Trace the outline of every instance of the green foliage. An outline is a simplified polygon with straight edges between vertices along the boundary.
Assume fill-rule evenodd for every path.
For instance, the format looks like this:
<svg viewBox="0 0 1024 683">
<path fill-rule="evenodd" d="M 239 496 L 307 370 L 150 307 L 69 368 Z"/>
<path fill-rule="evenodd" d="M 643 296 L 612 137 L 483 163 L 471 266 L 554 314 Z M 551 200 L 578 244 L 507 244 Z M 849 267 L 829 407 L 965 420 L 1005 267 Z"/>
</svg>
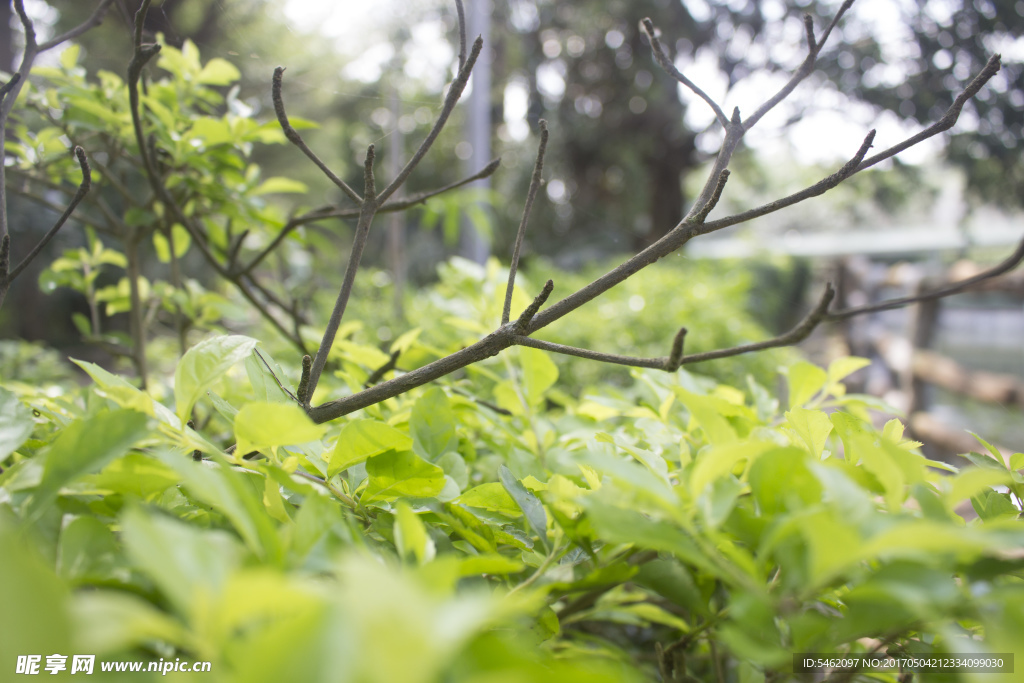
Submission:
<svg viewBox="0 0 1024 683">
<path fill-rule="evenodd" d="M 175 392 L 178 414 L 95 365 L 82 364 L 96 382 L 57 404 L 41 390 L 2 391 L 4 471 L 0 476 L 0 585 L 19 588 L 5 599 L 8 616 L 24 624 L 4 655 L 88 649 L 103 660 L 179 658 L 212 662 L 212 680 L 243 681 L 280 679 L 378 681 L 491 680 L 650 680 L 664 673 L 701 680 L 790 680 L 793 652 L 867 652 L 874 648 L 917 653 L 1021 651 L 1015 634 L 1024 604 L 1024 530 L 1019 519 L 1024 454 L 970 453 L 973 465 L 961 470 L 924 459 L 894 419 L 879 431 L 868 421 L 871 399 L 846 393 L 841 381 L 863 361 L 843 358 L 824 370 L 802 362 L 788 369 L 788 411 L 755 383 L 747 392 L 686 372 L 633 371 L 621 398 L 594 397 L 604 412 L 585 402 L 551 402 L 559 372 L 545 355 L 531 349 L 483 364 L 475 378 L 427 386 L 329 426 L 314 426 L 293 402 L 270 400 L 259 372 L 237 374 L 256 346 L 245 337 L 215 337 L 191 349 L 179 364 Z M 519 409 L 507 416 L 467 397 L 507 386 Z M 196 431 L 178 420 L 192 413 L 209 416 Z M 968 499 L 979 516 L 969 522 L 957 513 Z M 282 369 L 262 350 L 260 367 Z"/>
</svg>

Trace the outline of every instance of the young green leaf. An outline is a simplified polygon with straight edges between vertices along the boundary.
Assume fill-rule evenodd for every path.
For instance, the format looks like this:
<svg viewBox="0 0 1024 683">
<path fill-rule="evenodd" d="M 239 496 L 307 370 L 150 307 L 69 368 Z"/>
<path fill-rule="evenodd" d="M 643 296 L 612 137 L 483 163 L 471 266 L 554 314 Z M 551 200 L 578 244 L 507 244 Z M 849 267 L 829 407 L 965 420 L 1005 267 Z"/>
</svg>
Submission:
<svg viewBox="0 0 1024 683">
<path fill-rule="evenodd" d="M 16 395 L 0 386 L 0 462 L 2 462 L 25 442 L 31 434 L 34 428 L 31 410 L 19 401 Z"/>
<path fill-rule="evenodd" d="M 828 374 L 819 367 L 804 361 L 800 361 L 790 366 L 787 372 L 787 376 L 789 391 L 789 407 L 803 406 L 817 393 L 822 389 L 828 379 Z"/>
<path fill-rule="evenodd" d="M 60 489 L 80 476 L 97 471 L 109 462 L 122 455 L 149 433 L 148 416 L 135 411 L 122 409 L 100 413 L 89 418 L 77 420 L 62 430 L 47 452 L 42 480 L 33 497 L 30 509 L 34 513 L 38 513 L 56 497 Z"/>
<path fill-rule="evenodd" d="M 400 501 L 396 504 L 394 530 L 395 544 L 401 556 L 406 557 L 413 556 L 420 565 L 430 561 L 434 558 L 435 552 L 434 542 L 427 533 L 424 523 L 405 501 Z"/>
<path fill-rule="evenodd" d="M 177 413 L 183 424 L 187 420 L 195 403 L 203 393 L 222 377 L 230 368 L 250 354 L 258 342 L 254 339 L 239 335 L 229 335 L 211 338 L 194 346 L 186 352 L 179 363 L 175 373 L 175 397 Z"/>
<path fill-rule="evenodd" d="M 498 472 L 500 483 L 522 511 L 526 517 L 528 523 L 532 529 L 539 537 L 543 545 L 547 548 L 547 517 L 542 503 L 535 495 L 526 489 L 523 485 L 503 463 Z"/>
<path fill-rule="evenodd" d="M 366 461 L 366 470 L 369 477 L 369 482 L 360 499 L 360 505 L 377 500 L 392 500 L 402 497 L 428 497 L 435 496 L 441 492 L 445 484 L 444 472 L 441 468 L 424 460 L 411 451 L 402 451 L 390 450 Z"/>
<path fill-rule="evenodd" d="M 436 460 L 448 450 L 456 450 L 458 443 L 454 415 L 448 398 L 443 389 L 435 386 L 427 390 L 414 404 L 409 422 L 410 430 L 413 440 L 413 450 L 422 457 L 432 462 Z"/>
<path fill-rule="evenodd" d="M 408 435 L 383 422 L 370 419 L 361 419 L 349 422 L 342 429 L 335 447 L 331 453 L 328 469 L 328 476 L 331 477 L 340 472 L 388 450 L 405 451 L 412 447 L 413 441 Z"/>
<path fill-rule="evenodd" d="M 320 439 L 327 430 L 327 425 L 316 425 L 301 408 L 294 404 L 262 402 L 251 402 L 245 404 L 234 418 L 234 431 L 237 444 L 236 455 L 240 456 L 254 450 L 270 450 L 275 453 L 279 446 L 296 445 Z"/>
</svg>

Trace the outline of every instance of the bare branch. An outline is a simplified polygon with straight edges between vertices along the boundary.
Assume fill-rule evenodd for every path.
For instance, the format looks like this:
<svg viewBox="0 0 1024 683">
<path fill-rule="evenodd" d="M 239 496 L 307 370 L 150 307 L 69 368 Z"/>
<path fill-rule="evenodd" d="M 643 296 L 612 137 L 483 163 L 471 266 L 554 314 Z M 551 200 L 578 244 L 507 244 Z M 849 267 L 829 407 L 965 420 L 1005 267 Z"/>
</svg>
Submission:
<svg viewBox="0 0 1024 683">
<path fill-rule="evenodd" d="M 820 40 L 814 42 L 813 35 L 813 28 L 805 18 L 805 25 L 809 38 L 808 54 L 805 60 L 789 80 L 774 96 L 764 103 L 742 124 L 748 131 L 766 114 L 773 108 L 789 96 L 799 83 L 805 79 L 813 70 L 819 53 L 824 46 L 830 34 L 841 18 L 852 6 L 854 0 L 845 0 L 824 32 Z"/>
<path fill-rule="evenodd" d="M 96 26 L 102 23 L 108 10 L 113 3 L 113 0 L 101 0 L 98 6 L 88 18 L 83 23 L 72 29 L 38 46 L 38 51 L 41 52 L 48 50 L 70 40 L 74 39 Z"/>
<path fill-rule="evenodd" d="M 769 340 L 730 348 L 695 354 L 683 357 L 681 364 L 684 365 L 744 354 L 767 349 L 793 345 L 798 343 L 808 337 L 818 325 L 826 319 L 828 307 L 834 297 L 835 293 L 831 283 L 827 283 L 824 293 L 817 306 L 794 329 L 787 333 Z"/>
<path fill-rule="evenodd" d="M 553 289 L 553 281 L 549 279 L 545 284 L 541 292 L 525 310 L 517 320 L 515 324 L 516 329 L 521 333 L 525 332 L 529 328 L 530 322 L 546 301 L 550 295 Z"/>
<path fill-rule="evenodd" d="M 807 42 L 809 52 L 814 53 L 817 51 L 817 42 L 814 34 L 813 19 L 810 14 L 805 14 L 803 18 L 804 22 Z"/>
<path fill-rule="evenodd" d="M 674 339 L 670 355 L 661 357 L 646 358 L 599 352 L 536 339 L 525 336 L 518 336 L 514 339 L 516 344 L 556 353 L 578 357 L 605 363 L 662 370 L 673 372 L 678 369 L 683 361 L 683 343 L 688 330 L 684 327 L 679 330 Z"/>
<path fill-rule="evenodd" d="M 313 362 L 310 377 L 309 396 L 315 391 L 348 303 L 363 250 L 366 244 L 370 226 L 374 217 L 376 204 L 371 196 L 363 204 L 357 225 L 353 244 L 345 274 L 344 280 Z M 372 171 L 368 171 L 369 177 L 367 189 L 372 189 Z M 367 154 L 367 169 L 372 161 L 372 150 Z"/>
<path fill-rule="evenodd" d="M 859 315 L 899 308 L 916 303 L 945 297 L 960 293 L 984 281 L 996 277 L 1016 268 L 1024 259 L 1024 239 L 1010 256 L 995 266 L 969 278 L 936 289 L 911 296 L 841 310 L 829 314 L 826 319 L 830 322 L 842 320 Z"/>
<path fill-rule="evenodd" d="M 898 144 L 893 146 L 878 154 L 863 161 L 855 171 L 861 171 L 895 155 L 939 133 L 950 129 L 956 122 L 966 102 L 977 94 L 980 90 L 1001 68 L 1001 54 L 994 54 L 988 61 L 982 71 L 972 79 L 965 90 L 957 96 L 952 104 L 938 121 L 931 126 Z"/>
<path fill-rule="evenodd" d="M 717 204 L 720 199 L 726 183 L 729 177 L 730 173 L 727 169 L 723 169 L 718 176 L 718 181 L 710 198 L 693 217 L 691 221 L 696 224 L 702 224 Z"/>
<path fill-rule="evenodd" d="M 530 213 L 542 180 L 542 176 L 544 157 L 548 140 L 548 131 L 546 121 L 542 119 L 538 122 L 541 133 L 541 139 L 521 221 L 519 226 L 513 251 L 507 287 L 504 300 L 501 324 L 503 325 L 509 322 L 514 284 L 519 262 L 521 247 L 529 219 Z"/>
<path fill-rule="evenodd" d="M 57 233 L 63 226 L 72 213 L 89 191 L 91 186 L 91 171 L 84 150 L 76 145 L 74 152 L 82 171 L 83 177 L 78 189 L 64 212 L 50 229 L 40 240 L 32 250 L 10 273 L 6 278 L 8 283 L 16 279 Z"/>
<path fill-rule="evenodd" d="M 798 192 L 781 199 L 770 202 L 763 205 L 738 214 L 695 226 L 691 236 L 706 234 L 727 227 L 748 221 L 761 216 L 766 215 L 824 193 L 833 188 L 858 171 L 864 157 L 871 146 L 875 135 L 875 130 L 870 130 L 855 156 L 836 172 L 813 185 Z"/>
<path fill-rule="evenodd" d="M 329 169 L 323 161 L 308 147 L 299 134 L 291 125 L 285 110 L 282 93 L 283 67 L 277 67 L 274 71 L 272 82 L 272 97 L 277 119 L 288 140 L 301 150 L 326 176 L 350 198 L 357 203 L 362 203 L 362 198 L 351 187 Z"/>
<path fill-rule="evenodd" d="M 307 354 L 302 357 L 302 371 L 296 394 L 297 399 L 300 405 L 304 407 L 308 407 L 309 403 L 308 389 L 310 372 L 312 364 L 312 358 Z"/>
<path fill-rule="evenodd" d="M 455 0 L 457 12 L 459 35 L 459 71 L 464 69 L 467 57 L 467 41 L 466 20 L 464 6 L 462 0 Z"/>
<path fill-rule="evenodd" d="M 378 198 L 378 204 L 385 202 L 405 181 L 425 155 L 445 125 L 467 84 L 474 65 L 482 49 L 483 43 L 482 38 L 478 37 L 474 43 L 468 58 L 450 87 L 441 112 L 431 131 L 421 144 L 410 160 L 398 175 L 380 194 Z"/>
<path fill-rule="evenodd" d="M 20 81 L 22 77 L 20 73 L 14 73 L 7 83 L 0 87 L 0 105 L 7 95 Z"/>
<path fill-rule="evenodd" d="M 422 192 L 406 197 L 391 200 L 380 206 L 377 213 L 400 211 L 422 203 L 431 198 L 481 179 L 491 176 L 501 164 L 501 157 L 491 160 L 481 171 L 457 181 L 436 189 Z"/>
<path fill-rule="evenodd" d="M 706 102 L 713 111 L 716 118 L 723 127 L 727 127 L 729 122 L 720 106 L 701 89 L 680 72 L 668 56 L 657 36 L 657 32 L 650 18 L 644 18 L 641 23 L 642 27 L 650 42 L 656 60 L 663 69 L 674 78 L 689 89 Z"/>
<path fill-rule="evenodd" d="M 26 50 L 26 55 L 31 52 L 33 56 L 39 51 L 36 41 L 36 36 L 33 23 L 26 13 L 23 0 L 14 0 L 13 4 L 17 15 L 22 25 L 25 34 Z"/>
<path fill-rule="evenodd" d="M 373 169 L 373 164 L 375 156 L 375 148 L 373 144 L 369 144 L 364 162 L 364 196 L 367 201 L 373 201 L 376 196 L 375 181 Z"/>
<path fill-rule="evenodd" d="M 317 209 L 291 219 L 265 248 L 248 264 L 240 272 L 245 275 L 250 272 L 271 253 L 275 250 L 286 237 L 298 227 L 321 220 L 332 218 L 358 218 L 361 209 L 340 209 L 329 206 Z M 500 158 L 491 161 L 484 169 L 473 175 L 442 187 L 403 198 L 393 199 L 377 209 L 377 213 L 386 213 L 400 211 L 422 203 L 431 198 L 460 187 L 493 174 L 500 164 Z"/>
</svg>

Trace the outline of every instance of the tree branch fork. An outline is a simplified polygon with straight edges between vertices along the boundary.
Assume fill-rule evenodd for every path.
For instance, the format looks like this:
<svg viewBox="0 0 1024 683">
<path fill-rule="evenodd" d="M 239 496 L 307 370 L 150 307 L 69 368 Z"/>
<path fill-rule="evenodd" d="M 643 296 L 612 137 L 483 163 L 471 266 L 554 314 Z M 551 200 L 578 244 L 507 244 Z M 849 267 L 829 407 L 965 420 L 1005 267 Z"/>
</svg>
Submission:
<svg viewBox="0 0 1024 683">
<path fill-rule="evenodd" d="M 283 97 L 283 67 L 276 68 L 272 80 L 272 97 L 277 118 L 285 135 L 356 207 L 349 209 L 326 207 L 293 218 L 270 244 L 244 264 L 238 259 L 246 233 L 241 234 L 221 261 L 204 239 L 206 231 L 179 206 L 153 163 L 145 137 L 138 86 L 145 66 L 159 51 L 160 45 L 143 43 L 143 24 L 152 0 L 144 0 L 134 19 L 134 52 L 127 74 L 133 125 L 144 169 L 155 197 L 165 205 L 174 219 L 185 227 L 216 272 L 236 286 L 274 326 L 304 352 L 296 303 L 286 305 L 258 283 L 252 272 L 297 226 L 328 218 L 356 218 L 355 239 L 347 261 L 343 282 L 316 355 L 303 358 L 303 372 L 296 398 L 315 422 L 326 422 L 399 395 L 518 345 L 605 362 L 675 372 L 680 366 L 799 343 L 822 323 L 950 295 L 1016 267 L 1024 258 L 1024 241 L 1006 261 L 967 280 L 911 297 L 840 311 L 828 310 L 835 293 L 829 283 L 808 316 L 790 332 L 765 341 L 698 354 L 684 355 L 685 327 L 679 328 L 665 357 L 641 358 L 576 348 L 533 338 L 533 334 L 597 297 L 635 273 L 685 245 L 690 239 L 766 215 L 827 192 L 853 175 L 953 126 L 964 106 L 1000 70 L 1000 56 L 995 54 L 934 125 L 868 158 L 876 133 L 870 130 L 854 156 L 835 173 L 794 194 L 728 217 L 707 220 L 723 194 L 729 177 L 728 166 L 745 133 L 796 88 L 810 73 L 831 32 L 854 1 L 846 0 L 819 37 L 809 16 L 805 17 L 807 57 L 782 88 L 745 120 L 736 108 L 728 118 L 722 107 L 677 69 L 660 42 L 652 20 L 644 19 L 642 26 L 658 64 L 710 107 L 726 135 L 701 194 L 682 221 L 655 243 L 581 289 L 544 309 L 555 285 L 550 280 L 517 319 L 511 320 L 511 300 L 522 246 L 532 207 L 541 185 L 548 130 L 541 120 L 539 150 L 515 243 L 500 325 L 492 333 L 452 354 L 349 395 L 313 407 L 310 403 L 347 306 L 375 214 L 403 209 L 496 171 L 498 159 L 473 176 L 432 191 L 403 198 L 394 198 L 439 136 L 462 94 L 483 46 L 479 37 L 468 50 L 462 2 L 457 0 L 460 42 L 458 68 L 433 127 L 399 173 L 380 191 L 374 171 L 375 149 L 371 144 L 365 156 L 361 194 L 337 175 L 312 151 L 288 120 Z M 0 85 L 0 159 L 3 151 L 3 125 L 36 55 L 84 32 L 101 21 L 112 0 L 101 0 L 92 16 L 78 28 L 41 45 L 36 44 L 34 31 L 21 0 L 13 0 L 25 30 L 26 49 L 21 68 L 9 82 Z M 0 306 L 10 283 L 53 236 L 89 190 L 91 176 L 83 149 L 75 148 L 84 179 L 66 211 L 24 261 L 11 270 L 3 189 L 0 183 Z M 256 292 L 294 318 L 292 333 L 256 297 Z M 375 381 L 395 367 L 395 356 L 373 377 Z"/>
<path fill-rule="evenodd" d="M 707 220 L 723 194 L 729 175 L 728 164 L 743 135 L 798 86 L 813 70 L 817 58 L 832 31 L 854 0 L 845 1 L 819 38 L 815 34 L 812 18 L 805 16 L 808 56 L 782 89 L 744 120 L 737 108 L 728 119 L 722 107 L 676 69 L 661 45 L 652 21 L 642 22 L 656 60 L 664 69 L 708 104 L 727 134 L 704 189 L 683 221 L 657 242 L 588 285 L 541 311 L 553 289 L 551 280 L 518 319 L 510 322 L 510 304 L 522 243 L 534 198 L 540 185 L 548 133 L 545 123 L 540 121 L 541 138 L 535 168 L 514 248 L 500 327 L 479 341 L 450 355 L 359 392 L 312 407 L 305 404 L 310 417 L 317 422 L 329 421 L 401 394 L 518 345 L 614 364 L 673 371 L 685 365 L 800 343 L 822 323 L 951 294 L 1017 266 L 1024 258 L 1024 240 L 1014 254 L 1001 264 L 964 282 L 902 300 L 853 309 L 829 311 L 835 292 L 828 282 L 818 303 L 793 330 L 768 340 L 699 354 L 683 355 L 686 327 L 680 329 L 673 340 L 667 357 L 640 358 L 567 346 L 533 338 L 532 334 L 587 303 L 648 265 L 679 249 L 693 238 L 766 215 L 829 191 L 855 174 L 953 126 L 963 107 L 1000 68 L 1000 55 L 994 55 L 937 124 L 869 158 L 867 154 L 874 144 L 875 131 L 870 131 L 852 158 L 833 174 L 796 193 L 755 208 L 717 220 Z"/>
</svg>

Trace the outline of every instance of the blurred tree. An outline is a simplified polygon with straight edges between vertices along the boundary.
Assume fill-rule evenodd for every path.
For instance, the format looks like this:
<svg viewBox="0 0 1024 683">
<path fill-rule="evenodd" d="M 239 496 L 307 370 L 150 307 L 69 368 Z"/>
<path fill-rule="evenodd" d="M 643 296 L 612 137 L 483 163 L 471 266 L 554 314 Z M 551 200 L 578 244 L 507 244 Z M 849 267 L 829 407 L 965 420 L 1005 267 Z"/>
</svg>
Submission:
<svg viewBox="0 0 1024 683">
<path fill-rule="evenodd" d="M 969 189 L 976 199 L 1008 206 L 1024 206 L 1024 164 L 1021 159 L 1024 131 L 1024 82 L 1021 58 L 1024 53 L 1024 3 L 1019 0 L 966 0 L 945 2 L 918 0 L 907 5 L 893 5 L 901 16 L 893 20 L 886 45 L 880 42 L 876 27 L 865 23 L 863 15 L 855 15 L 842 29 L 843 45 L 820 64 L 842 92 L 920 123 L 934 122 L 946 110 L 959 90 L 979 71 L 992 53 L 1003 52 L 1003 66 L 989 87 L 968 105 L 975 115 L 961 118 L 947 148 L 948 159 L 965 171 Z"/>
<path fill-rule="evenodd" d="M 803 56 L 801 14 L 810 13 L 819 29 L 836 11 L 838 2 L 759 0 L 708 2 L 701 0 L 584 0 L 570 3 L 547 0 L 512 0 L 494 19 L 508 26 L 499 35 L 496 83 L 528 88 L 530 125 L 543 117 L 552 121 L 551 181 L 547 191 L 556 206 L 543 208 L 555 229 L 541 249 L 566 253 L 568 262 L 591 259 L 591 251 L 628 250 L 648 244 L 676 225 L 691 197 L 683 197 L 686 175 L 705 160 L 701 136 L 718 137 L 721 127 L 690 131 L 684 124 L 688 106 L 704 107 L 656 66 L 638 25 L 641 18 L 650 15 L 681 64 L 716 62 L 730 89 L 745 77 L 758 72 L 790 72 Z M 1024 124 L 1024 92 L 1020 61 L 1012 61 L 1022 42 L 1024 3 L 1017 0 L 981 0 L 952 3 L 918 0 L 893 8 L 905 16 L 882 18 L 855 10 L 844 19 L 818 64 L 828 78 L 808 82 L 793 103 L 813 106 L 819 88 L 828 88 L 925 125 L 935 121 L 994 51 L 1010 52 L 991 90 L 975 101 L 966 131 L 954 133 L 948 157 L 967 171 L 969 188 L 981 199 L 1019 205 L 1024 197 L 1024 171 L 1019 152 Z M 793 108 L 791 122 L 800 119 L 801 110 Z"/>
</svg>

